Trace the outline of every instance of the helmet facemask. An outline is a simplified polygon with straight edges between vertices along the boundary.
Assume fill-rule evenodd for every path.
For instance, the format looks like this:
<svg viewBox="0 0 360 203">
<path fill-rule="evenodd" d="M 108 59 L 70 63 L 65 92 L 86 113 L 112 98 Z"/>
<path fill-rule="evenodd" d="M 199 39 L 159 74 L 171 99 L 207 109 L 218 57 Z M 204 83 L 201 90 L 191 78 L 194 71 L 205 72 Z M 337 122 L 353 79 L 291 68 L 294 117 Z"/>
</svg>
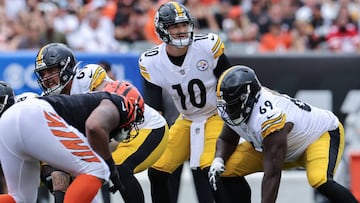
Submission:
<svg viewBox="0 0 360 203">
<path fill-rule="evenodd" d="M 193 35 L 193 31 L 194 25 L 189 23 L 188 24 L 188 31 L 186 32 L 182 32 L 174 34 L 170 34 L 167 29 L 163 32 L 167 33 L 169 40 L 168 44 L 172 45 L 178 48 L 183 48 L 190 45 L 192 43 Z M 183 35 L 185 34 L 188 36 L 185 38 L 181 37 L 181 35 Z M 174 36 L 178 36 L 176 38 L 172 37 Z"/>
<path fill-rule="evenodd" d="M 0 96 L 0 116 L 6 108 L 6 107 L 8 104 L 9 95 L 4 95 Z"/>
<path fill-rule="evenodd" d="M 57 66 L 57 64 L 55 64 L 51 66 L 46 66 L 46 64 L 43 64 L 44 67 L 36 69 L 35 74 L 38 79 L 38 83 L 42 90 L 44 95 L 54 95 L 61 94 L 63 90 L 72 79 L 74 76 L 76 72 L 77 67 L 79 66 L 80 62 L 78 62 L 75 66 L 71 68 L 71 58 L 69 57 L 68 56 L 65 62 L 62 67 L 62 68 Z M 52 68 L 56 68 L 60 71 L 55 72 L 47 77 L 43 77 L 41 73 L 41 71 L 46 70 L 44 69 L 49 69 Z M 50 88 L 47 84 L 49 80 L 53 80 L 55 78 L 59 78 L 58 84 L 54 85 L 53 84 Z"/>
<path fill-rule="evenodd" d="M 0 81 L 0 116 L 11 106 L 15 103 L 15 95 L 13 90 L 6 82 L 2 81 Z"/>
<path fill-rule="evenodd" d="M 107 83 L 104 88 L 103 90 L 112 93 L 116 94 L 120 96 L 124 97 L 124 100 L 128 101 L 132 107 L 132 108 L 129 109 L 129 113 L 128 118 L 131 121 L 123 126 L 119 126 L 122 128 L 125 128 L 128 134 L 128 136 L 123 142 L 129 141 L 136 137 L 139 133 L 139 129 L 138 125 L 142 124 L 144 121 L 144 111 L 145 105 L 144 100 L 142 96 L 136 87 L 130 83 L 125 81 L 112 81 L 114 82 Z"/>
<path fill-rule="evenodd" d="M 251 101 L 252 102 L 248 102 L 253 99 L 251 99 L 251 93 L 250 84 L 247 84 L 247 85 L 240 88 L 244 88 L 243 93 L 239 96 L 234 99 L 227 102 L 224 100 L 223 96 L 217 100 L 217 107 L 220 112 L 221 112 L 221 116 L 227 124 L 232 125 L 238 125 L 246 120 L 249 116 L 253 106 L 255 102 Z"/>
</svg>

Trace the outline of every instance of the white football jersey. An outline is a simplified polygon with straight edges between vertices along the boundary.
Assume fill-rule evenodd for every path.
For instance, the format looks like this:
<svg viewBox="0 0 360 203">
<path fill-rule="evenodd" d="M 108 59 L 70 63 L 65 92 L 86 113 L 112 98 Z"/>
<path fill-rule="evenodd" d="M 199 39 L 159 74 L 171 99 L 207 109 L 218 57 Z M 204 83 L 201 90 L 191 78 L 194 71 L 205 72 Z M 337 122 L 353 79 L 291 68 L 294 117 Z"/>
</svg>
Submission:
<svg viewBox="0 0 360 203">
<path fill-rule="evenodd" d="M 70 94 L 78 94 L 91 92 L 95 90 L 101 85 L 105 85 L 102 83 L 105 81 L 112 81 L 107 75 L 105 70 L 101 66 L 94 64 L 87 64 L 83 69 L 79 70 L 75 76 L 74 76 Z M 156 110 L 145 104 L 144 111 L 144 122 L 137 127 L 141 128 L 154 129 L 162 127 L 166 124 L 166 121 Z"/>
<path fill-rule="evenodd" d="M 286 122 L 292 122 L 294 125 L 292 130 L 288 133 L 287 140 L 288 147 L 285 162 L 293 161 L 300 157 L 309 145 L 319 138 L 324 133 L 338 128 L 339 122 L 338 118 L 331 112 L 327 110 L 317 108 L 301 101 L 290 97 L 286 95 L 278 93 L 266 88 L 262 87 L 258 101 L 254 106 L 249 119 L 246 124 L 244 122 L 237 126 L 227 125 L 248 141 L 251 142 L 256 150 L 261 151 L 263 146 L 262 142 L 265 137 L 274 132 L 283 128 Z"/>
<path fill-rule="evenodd" d="M 141 75 L 148 81 L 166 90 L 171 96 L 178 110 L 185 118 L 193 121 L 206 119 L 212 115 L 217 113 L 216 108 L 216 87 L 217 79 L 213 72 L 217 65 L 218 60 L 224 51 L 224 45 L 218 35 L 211 33 L 207 34 L 196 34 L 192 43 L 189 47 L 182 65 L 178 66 L 172 63 L 166 53 L 166 44 L 162 43 L 154 48 L 146 51 L 142 54 L 139 60 L 139 64 Z"/>
<path fill-rule="evenodd" d="M 86 93 L 94 91 L 95 89 L 103 83 L 103 81 L 112 81 L 107 75 L 106 71 L 100 65 L 94 64 L 89 64 L 80 69 L 79 69 L 73 79 L 71 88 L 70 93 L 71 95 L 74 94 Z"/>
</svg>

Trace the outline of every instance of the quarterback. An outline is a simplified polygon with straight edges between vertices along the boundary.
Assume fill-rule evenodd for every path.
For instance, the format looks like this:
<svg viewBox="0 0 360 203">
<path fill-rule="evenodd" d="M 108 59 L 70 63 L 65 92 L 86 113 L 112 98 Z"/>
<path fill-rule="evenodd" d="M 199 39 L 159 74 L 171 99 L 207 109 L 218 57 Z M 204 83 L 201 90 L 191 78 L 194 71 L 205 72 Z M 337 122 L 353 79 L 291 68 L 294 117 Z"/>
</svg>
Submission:
<svg viewBox="0 0 360 203">
<path fill-rule="evenodd" d="M 281 176 L 281 170 L 296 167 L 303 167 L 306 171 L 309 184 L 334 203 L 356 203 L 357 201 L 349 190 L 333 180 L 333 176 L 343 153 L 344 145 L 344 129 L 336 116 L 330 111 L 317 108 L 294 98 L 273 91 L 261 85 L 254 71 L 247 66 L 235 65 L 222 74 L 217 85 L 217 106 L 220 114 L 225 123 L 216 145 L 216 154 L 209 173 L 209 180 L 215 190 L 217 186 L 217 181 L 220 177 L 233 176 L 243 176 L 260 171 L 264 172 L 262 183 L 262 203 L 274 203 L 277 197 Z M 239 144 L 240 135 L 246 141 Z"/>
<path fill-rule="evenodd" d="M 223 122 L 217 113 L 215 91 L 217 80 L 221 73 L 231 66 L 224 52 L 224 44 L 217 34 L 212 33 L 206 34 L 194 34 L 194 20 L 185 6 L 174 1 L 170 1 L 160 6 L 154 20 L 157 34 L 163 43 L 142 53 L 139 59 L 140 72 L 145 80 L 144 91 L 144 96 L 149 104 L 161 112 L 162 91 L 168 91 L 180 115 L 170 129 L 168 145 L 164 153 L 160 158 L 148 171 L 151 184 L 153 202 L 169 202 L 169 191 L 167 183 L 169 177 L 180 165 L 190 159 L 190 168 L 200 168 L 202 172 L 202 177 L 206 177 L 215 153 L 215 142 L 222 128 Z M 214 199 L 218 202 L 226 201 L 229 195 L 224 195 L 223 191 L 217 189 L 214 193 Z M 250 196 L 247 183 L 244 178 L 238 178 L 239 184 L 242 184 L 245 192 L 239 196 Z M 210 191 L 210 186 L 206 180 L 202 186 Z"/>
</svg>

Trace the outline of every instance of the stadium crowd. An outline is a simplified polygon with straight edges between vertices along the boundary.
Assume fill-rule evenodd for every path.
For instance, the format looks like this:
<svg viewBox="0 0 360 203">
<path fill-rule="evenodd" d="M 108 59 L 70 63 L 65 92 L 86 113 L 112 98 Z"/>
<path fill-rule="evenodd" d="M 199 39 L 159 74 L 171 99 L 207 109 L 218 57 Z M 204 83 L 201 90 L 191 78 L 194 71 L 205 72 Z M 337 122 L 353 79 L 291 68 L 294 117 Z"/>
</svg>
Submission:
<svg viewBox="0 0 360 203">
<path fill-rule="evenodd" d="M 196 21 L 196 28 L 203 32 L 213 32 L 220 35 L 225 43 L 236 48 L 249 47 L 256 52 L 290 52 L 301 53 L 307 51 L 324 51 L 354 53 L 360 51 L 360 37 L 359 30 L 360 0 L 204 0 L 180 0 L 191 12 Z M 0 51 L 7 51 L 27 49 L 38 49 L 50 42 L 59 42 L 67 44 L 72 50 L 91 52 L 127 52 L 135 45 L 140 44 L 151 46 L 160 42 L 154 31 L 153 19 L 156 11 L 160 4 L 167 0 L 0 0 Z M 141 50 L 145 46 L 139 46 Z"/>
</svg>

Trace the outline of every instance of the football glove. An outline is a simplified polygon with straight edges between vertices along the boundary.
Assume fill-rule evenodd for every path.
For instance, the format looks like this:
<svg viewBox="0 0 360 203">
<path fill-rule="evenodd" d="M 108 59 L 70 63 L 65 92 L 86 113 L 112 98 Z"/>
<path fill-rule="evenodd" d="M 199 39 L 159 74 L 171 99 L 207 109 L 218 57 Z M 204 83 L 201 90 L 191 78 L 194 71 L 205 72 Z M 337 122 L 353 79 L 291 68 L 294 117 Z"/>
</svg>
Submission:
<svg viewBox="0 0 360 203">
<path fill-rule="evenodd" d="M 222 158 L 218 157 L 216 157 L 213 161 L 211 165 L 210 169 L 208 173 L 208 176 L 210 184 L 213 190 L 216 191 L 217 189 L 217 182 L 220 178 L 221 174 L 225 171 L 224 161 Z"/>
</svg>

